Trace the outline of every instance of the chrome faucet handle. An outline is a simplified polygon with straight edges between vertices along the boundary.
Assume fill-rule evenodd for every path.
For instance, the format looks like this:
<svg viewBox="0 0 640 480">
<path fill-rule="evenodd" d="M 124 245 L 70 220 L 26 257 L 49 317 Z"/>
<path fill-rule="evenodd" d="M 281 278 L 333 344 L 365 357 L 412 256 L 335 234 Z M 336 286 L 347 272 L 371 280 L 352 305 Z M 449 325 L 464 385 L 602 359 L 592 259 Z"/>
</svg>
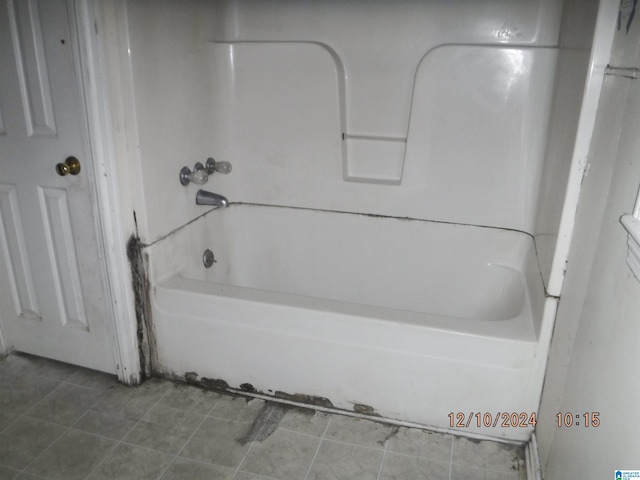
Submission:
<svg viewBox="0 0 640 480">
<path fill-rule="evenodd" d="M 185 186 L 192 182 L 198 185 L 204 185 L 208 180 L 209 172 L 201 162 L 196 162 L 192 170 L 185 166 L 180 170 L 179 175 L 179 179 L 181 184 Z"/>
<path fill-rule="evenodd" d="M 224 161 L 217 161 L 212 158 L 208 158 L 206 162 L 206 166 L 205 167 L 209 176 L 215 172 L 226 174 L 230 173 L 232 169 L 232 165 L 228 162 Z"/>
<path fill-rule="evenodd" d="M 232 166 L 229 162 L 223 161 L 217 161 L 212 158 L 208 158 L 205 166 L 200 162 L 196 162 L 192 170 L 185 166 L 179 171 L 179 178 L 181 185 L 185 186 L 192 182 L 198 185 L 204 185 L 208 180 L 209 175 L 211 175 L 216 172 L 224 174 L 228 174 L 232 170 Z"/>
</svg>

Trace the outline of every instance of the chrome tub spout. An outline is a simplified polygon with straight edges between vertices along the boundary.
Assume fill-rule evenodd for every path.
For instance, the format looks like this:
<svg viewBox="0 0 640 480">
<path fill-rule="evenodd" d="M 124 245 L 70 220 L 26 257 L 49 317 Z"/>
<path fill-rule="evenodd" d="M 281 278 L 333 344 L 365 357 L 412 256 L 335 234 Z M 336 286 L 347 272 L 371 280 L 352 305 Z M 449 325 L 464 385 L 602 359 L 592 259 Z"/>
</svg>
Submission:
<svg viewBox="0 0 640 480">
<path fill-rule="evenodd" d="M 196 205 L 206 205 L 220 207 L 228 207 L 229 203 L 228 199 L 222 195 L 200 189 L 196 195 Z"/>
</svg>

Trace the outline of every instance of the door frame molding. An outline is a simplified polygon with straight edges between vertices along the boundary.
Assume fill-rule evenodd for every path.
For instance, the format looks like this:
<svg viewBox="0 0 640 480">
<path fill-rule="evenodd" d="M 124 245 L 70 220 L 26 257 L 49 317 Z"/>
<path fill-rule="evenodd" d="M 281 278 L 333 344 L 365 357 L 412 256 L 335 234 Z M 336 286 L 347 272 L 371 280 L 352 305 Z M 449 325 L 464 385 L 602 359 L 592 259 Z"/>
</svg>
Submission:
<svg viewBox="0 0 640 480">
<path fill-rule="evenodd" d="M 118 377 L 121 382 L 128 385 L 138 385 L 142 378 L 138 344 L 137 325 L 130 267 L 127 256 L 126 243 L 132 232 L 130 226 L 123 218 L 122 212 L 133 211 L 132 205 L 125 205 L 121 197 L 116 155 L 115 139 L 112 127 L 109 91 L 107 82 L 105 54 L 104 46 L 98 33 L 97 4 L 94 0 L 70 0 L 69 5 L 70 28 L 78 40 L 78 65 L 89 140 L 88 146 L 93 167 L 93 180 L 96 191 L 99 232 L 99 250 L 102 255 L 106 279 L 108 311 L 114 336 L 112 341 Z"/>
<path fill-rule="evenodd" d="M 2 326 L 0 321 L 0 359 L 2 359 L 7 353 L 6 347 L 3 336 L 2 331 Z"/>
</svg>

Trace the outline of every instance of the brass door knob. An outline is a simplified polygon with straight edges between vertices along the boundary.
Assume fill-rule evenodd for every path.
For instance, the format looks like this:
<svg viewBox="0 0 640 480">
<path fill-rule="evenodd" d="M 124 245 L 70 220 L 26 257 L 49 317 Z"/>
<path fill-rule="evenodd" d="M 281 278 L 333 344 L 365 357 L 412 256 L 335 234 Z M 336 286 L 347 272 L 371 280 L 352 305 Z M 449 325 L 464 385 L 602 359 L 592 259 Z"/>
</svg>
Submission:
<svg viewBox="0 0 640 480">
<path fill-rule="evenodd" d="M 73 175 L 77 175 L 80 173 L 81 167 L 79 160 L 76 157 L 70 156 L 66 158 L 64 163 L 58 163 L 55 168 L 58 175 L 63 176 L 69 174 Z"/>
</svg>

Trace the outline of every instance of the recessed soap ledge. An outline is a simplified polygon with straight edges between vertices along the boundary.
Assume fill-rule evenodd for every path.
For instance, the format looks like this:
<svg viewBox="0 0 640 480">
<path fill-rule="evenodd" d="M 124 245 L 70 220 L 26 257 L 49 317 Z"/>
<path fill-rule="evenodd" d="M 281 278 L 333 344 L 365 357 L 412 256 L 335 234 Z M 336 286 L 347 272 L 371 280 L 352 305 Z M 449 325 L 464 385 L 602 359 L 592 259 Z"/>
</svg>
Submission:
<svg viewBox="0 0 640 480">
<path fill-rule="evenodd" d="M 344 179 L 348 181 L 394 184 L 401 184 L 406 145 L 406 138 L 382 138 L 344 135 L 346 155 L 343 161 L 344 171 Z"/>
</svg>

